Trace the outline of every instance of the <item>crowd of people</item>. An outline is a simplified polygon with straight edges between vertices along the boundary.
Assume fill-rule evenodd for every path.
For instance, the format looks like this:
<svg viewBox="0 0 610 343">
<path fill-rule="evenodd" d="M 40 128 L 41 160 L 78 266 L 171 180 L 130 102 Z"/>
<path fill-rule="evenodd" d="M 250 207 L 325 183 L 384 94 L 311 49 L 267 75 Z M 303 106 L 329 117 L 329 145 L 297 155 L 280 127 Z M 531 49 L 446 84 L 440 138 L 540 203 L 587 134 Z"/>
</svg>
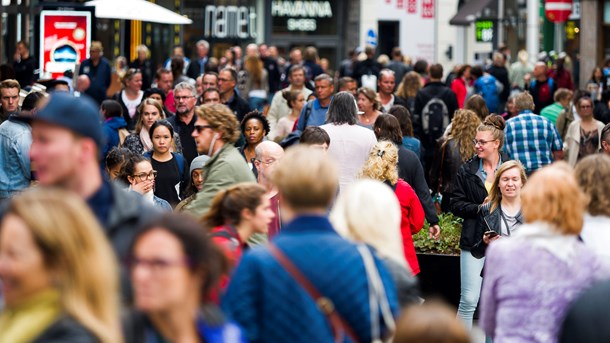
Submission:
<svg viewBox="0 0 610 343">
<path fill-rule="evenodd" d="M 564 56 L 530 65 L 523 51 L 510 67 L 506 49 L 495 53 L 489 66 L 460 65 L 446 75 L 441 65 L 417 61 L 410 67 L 398 47 L 392 51 L 392 61 L 383 65 L 376 60 L 373 46 L 354 52 L 332 73 L 313 47 L 292 50 L 285 61 L 274 47 L 251 45 L 229 49 L 219 58 L 208 56 L 209 43 L 198 40 L 190 60 L 178 46 L 162 67 L 154 70 L 145 46 L 138 47 L 138 56 L 120 75 L 120 89 L 111 92 L 112 70 L 99 42 L 92 42 L 90 57 L 80 65 L 78 80 L 57 79 L 44 91 L 25 75 L 0 80 L 0 283 L 1 289 L 0 342 L 382 342 L 469 342 L 479 307 L 478 325 L 493 342 L 603 342 L 610 339 L 607 329 L 610 264 L 610 188 L 610 131 L 605 70 L 596 68 L 586 89 L 575 89 Z M 428 240 L 442 239 L 439 215 L 444 212 L 462 218 L 460 243 L 460 299 L 457 311 L 426 297 L 418 285 L 419 263 L 412 237 L 426 227 Z M 27 45 L 21 42 L 17 52 L 26 57 Z"/>
</svg>

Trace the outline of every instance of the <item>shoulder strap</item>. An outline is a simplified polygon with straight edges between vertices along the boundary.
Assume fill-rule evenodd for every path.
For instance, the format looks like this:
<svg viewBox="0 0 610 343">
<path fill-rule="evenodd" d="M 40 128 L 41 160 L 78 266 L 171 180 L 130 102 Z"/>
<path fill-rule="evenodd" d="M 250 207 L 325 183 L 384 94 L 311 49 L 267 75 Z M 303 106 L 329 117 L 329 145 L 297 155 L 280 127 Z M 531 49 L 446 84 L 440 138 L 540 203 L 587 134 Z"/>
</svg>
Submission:
<svg viewBox="0 0 610 343">
<path fill-rule="evenodd" d="M 344 333 L 354 342 L 359 342 L 354 332 L 347 322 L 339 315 L 330 299 L 323 296 L 315 287 L 276 245 L 270 242 L 268 246 L 271 254 L 278 262 L 292 277 L 309 295 L 314 301 L 319 309 L 327 318 L 332 329 L 335 343 L 344 342 Z"/>
<path fill-rule="evenodd" d="M 443 166 L 446 148 L 446 147 L 449 143 L 450 142 L 446 141 L 442 144 L 441 149 L 441 159 L 439 171 L 439 182 L 437 188 L 437 193 L 441 193 L 442 184 L 443 180 Z"/>
<path fill-rule="evenodd" d="M 311 113 L 313 106 L 313 104 L 314 100 L 312 100 L 307 104 L 304 116 L 304 125 L 305 129 L 307 127 L 307 123 Z"/>
</svg>

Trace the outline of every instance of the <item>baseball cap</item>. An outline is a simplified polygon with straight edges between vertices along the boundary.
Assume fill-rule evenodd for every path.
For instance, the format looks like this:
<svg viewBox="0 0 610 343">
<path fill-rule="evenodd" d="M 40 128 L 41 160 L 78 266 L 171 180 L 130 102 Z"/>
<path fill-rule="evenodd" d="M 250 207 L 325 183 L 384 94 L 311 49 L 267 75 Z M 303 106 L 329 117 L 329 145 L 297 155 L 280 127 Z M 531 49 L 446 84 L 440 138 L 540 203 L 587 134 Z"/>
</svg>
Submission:
<svg viewBox="0 0 610 343">
<path fill-rule="evenodd" d="M 100 149 L 104 144 L 104 135 L 100 121 L 98 108 L 92 100 L 86 97 L 77 97 L 64 93 L 53 93 L 44 107 L 38 111 L 34 117 L 18 117 L 19 120 L 31 123 L 37 121 L 48 123 L 63 127 L 85 137 L 93 139 Z"/>
</svg>

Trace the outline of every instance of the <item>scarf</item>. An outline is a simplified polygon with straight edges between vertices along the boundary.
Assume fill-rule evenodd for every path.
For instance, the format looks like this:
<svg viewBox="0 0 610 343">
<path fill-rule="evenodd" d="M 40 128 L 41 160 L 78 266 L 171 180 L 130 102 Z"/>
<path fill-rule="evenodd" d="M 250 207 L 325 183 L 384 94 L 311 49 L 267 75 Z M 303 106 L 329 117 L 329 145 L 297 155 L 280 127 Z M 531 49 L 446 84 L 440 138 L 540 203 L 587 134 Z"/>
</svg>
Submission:
<svg viewBox="0 0 610 343">
<path fill-rule="evenodd" d="M 153 145 L 148 131 L 147 131 L 143 126 L 139 134 L 140 138 L 141 141 L 145 152 L 151 151 L 153 149 Z"/>
<path fill-rule="evenodd" d="M 30 342 L 40 335 L 58 319 L 62 311 L 59 292 L 53 288 L 39 292 L 22 303 L 11 308 L 7 307 L 0 316 L 0 342 L 22 343 L 26 343 Z"/>
<path fill-rule="evenodd" d="M 525 244 L 530 244 L 536 247 L 547 251 L 559 259 L 568 264 L 572 261 L 579 243 L 577 235 L 567 235 L 559 233 L 557 229 L 552 224 L 538 221 L 538 222 L 523 224 L 518 231 L 515 232 L 514 237 L 517 239 L 522 239 L 526 241 Z"/>
</svg>

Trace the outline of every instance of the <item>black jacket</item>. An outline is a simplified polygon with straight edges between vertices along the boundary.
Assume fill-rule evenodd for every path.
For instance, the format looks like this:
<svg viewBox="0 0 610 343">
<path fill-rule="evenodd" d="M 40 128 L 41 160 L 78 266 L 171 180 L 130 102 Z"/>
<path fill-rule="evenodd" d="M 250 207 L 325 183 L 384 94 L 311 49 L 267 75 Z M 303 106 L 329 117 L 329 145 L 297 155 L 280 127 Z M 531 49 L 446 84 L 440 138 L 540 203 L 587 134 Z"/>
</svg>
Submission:
<svg viewBox="0 0 610 343">
<path fill-rule="evenodd" d="M 67 316 L 63 316 L 48 328 L 38 337 L 30 343 L 98 343 L 99 341 L 92 333 L 81 324 L 72 318 Z"/>
<path fill-rule="evenodd" d="M 480 158 L 476 156 L 460 167 L 456 178 L 455 187 L 451 195 L 451 211 L 456 215 L 463 218 L 462 230 L 460 240 L 460 248 L 464 250 L 471 250 L 474 245 L 480 240 L 482 235 L 478 237 L 476 227 L 479 215 L 479 211 L 482 204 L 488 194 L 483 182 L 476 173 L 478 173 Z M 500 152 L 502 162 L 510 160 L 509 156 L 505 152 Z"/>
<path fill-rule="evenodd" d="M 428 185 L 425 179 L 423 168 L 419 159 L 415 153 L 407 149 L 401 145 L 397 145 L 398 149 L 398 171 L 399 177 L 409 184 L 413 188 L 421 203 L 425 213 L 426 220 L 432 225 L 436 225 L 439 221 L 434 204 L 431 197 Z"/>
<path fill-rule="evenodd" d="M 607 296 L 610 294 L 610 279 L 597 284 L 576 299 L 567 311 L 562 327 L 558 336 L 558 342 L 563 343 L 583 342 L 592 343 L 605 343 L 610 341 L 610 327 L 609 323 L 610 313 L 610 297 Z"/>
<path fill-rule="evenodd" d="M 364 75 L 373 75 L 379 78 L 379 73 L 382 69 L 381 64 L 370 58 L 363 61 L 357 63 L 354 68 L 353 77 L 357 82 L 359 87 L 362 87 L 361 78 Z"/>
<path fill-rule="evenodd" d="M 139 69 L 142 74 L 142 90 L 145 90 L 151 87 L 152 82 L 155 77 L 155 72 L 154 65 L 150 59 L 145 60 L 141 63 L 137 58 L 129 63 L 129 68 Z"/>
<path fill-rule="evenodd" d="M 450 139 L 443 149 L 442 145 L 446 140 L 438 140 L 435 153 L 428 180 L 429 180 L 429 184 L 433 192 L 437 192 L 440 184 L 440 193 L 444 194 L 452 193 L 455 185 L 455 180 L 460 167 L 464 164 L 459 151 L 459 146 L 456 140 Z"/>
<path fill-rule="evenodd" d="M 491 207 L 491 203 L 486 203 L 481 207 L 475 233 L 475 237 L 480 237 L 479 241 L 475 243 L 470 251 L 475 258 L 479 259 L 485 256 L 486 250 L 488 245 L 482 239 L 484 233 L 488 231 L 494 231 L 502 235 L 501 228 L 501 208 L 497 208 L 492 212 L 490 212 Z M 523 224 L 524 221 L 521 212 L 519 212 L 516 219 L 519 224 Z"/>
<path fill-rule="evenodd" d="M 439 137 L 424 137 L 422 119 L 421 114 L 426 104 L 433 98 L 438 98 L 442 100 L 447 107 L 450 122 L 455 111 L 459 108 L 456 96 L 454 92 L 442 82 L 429 82 L 420 90 L 418 92 L 415 99 L 414 112 L 412 115 L 415 135 L 420 139 L 422 146 L 426 149 L 433 149 L 435 142 Z"/>
<path fill-rule="evenodd" d="M 241 123 L 245 115 L 251 110 L 247 101 L 245 100 L 236 93 L 235 92 L 232 98 L 228 103 L 224 103 L 226 104 L 236 116 L 237 120 Z"/>
</svg>

